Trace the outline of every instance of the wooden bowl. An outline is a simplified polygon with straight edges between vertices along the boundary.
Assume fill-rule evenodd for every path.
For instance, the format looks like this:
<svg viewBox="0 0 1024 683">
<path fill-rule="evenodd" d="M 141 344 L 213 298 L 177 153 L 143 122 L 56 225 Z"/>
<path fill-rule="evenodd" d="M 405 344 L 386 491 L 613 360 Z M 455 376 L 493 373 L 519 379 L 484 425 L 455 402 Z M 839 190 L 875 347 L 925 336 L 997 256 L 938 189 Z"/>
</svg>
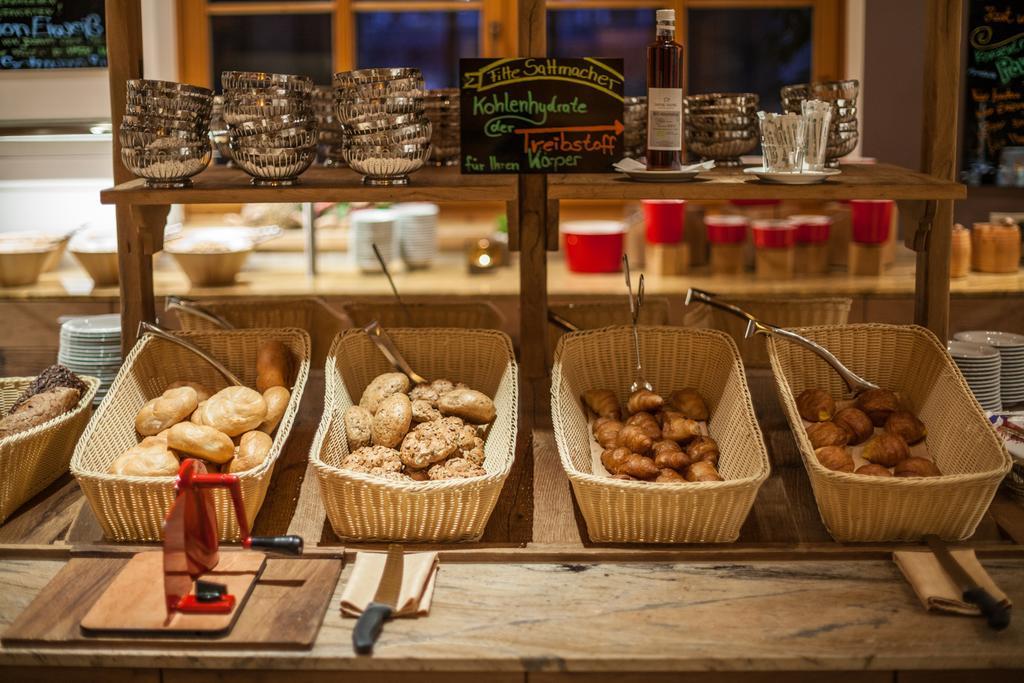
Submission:
<svg viewBox="0 0 1024 683">
<path fill-rule="evenodd" d="M 117 286 L 119 282 L 119 273 L 118 254 L 114 252 L 101 252 L 79 251 L 71 250 L 72 254 L 92 279 L 95 287 L 110 286 Z"/>
<path fill-rule="evenodd" d="M 169 251 L 190 280 L 193 286 L 223 286 L 233 284 L 238 273 L 251 253 L 251 249 L 246 250 L 212 253 Z"/>
<path fill-rule="evenodd" d="M 47 260 L 56 249 L 56 243 L 45 247 L 27 247 L 23 250 L 0 251 L 0 286 L 11 287 L 31 285 L 37 282 L 46 264 Z"/>
</svg>

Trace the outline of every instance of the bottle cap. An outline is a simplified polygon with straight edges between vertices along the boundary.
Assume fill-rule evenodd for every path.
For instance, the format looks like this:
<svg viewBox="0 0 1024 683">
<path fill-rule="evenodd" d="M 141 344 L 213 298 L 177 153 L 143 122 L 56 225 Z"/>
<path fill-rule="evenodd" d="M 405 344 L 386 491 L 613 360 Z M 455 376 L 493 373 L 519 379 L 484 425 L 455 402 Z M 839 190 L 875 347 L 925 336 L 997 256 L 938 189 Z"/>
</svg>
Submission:
<svg viewBox="0 0 1024 683">
<path fill-rule="evenodd" d="M 661 9 L 656 11 L 656 23 L 675 23 L 675 10 L 671 9 Z"/>
</svg>

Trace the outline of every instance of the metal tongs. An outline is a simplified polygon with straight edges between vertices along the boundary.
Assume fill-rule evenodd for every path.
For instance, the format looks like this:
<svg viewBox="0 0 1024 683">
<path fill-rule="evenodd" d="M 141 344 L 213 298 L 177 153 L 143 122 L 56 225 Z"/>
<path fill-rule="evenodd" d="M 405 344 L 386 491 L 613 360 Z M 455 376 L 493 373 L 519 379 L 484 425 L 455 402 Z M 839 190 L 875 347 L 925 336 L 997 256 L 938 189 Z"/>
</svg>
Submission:
<svg viewBox="0 0 1024 683">
<path fill-rule="evenodd" d="M 203 307 L 195 300 L 177 296 L 168 296 L 165 300 L 165 312 L 170 310 L 183 311 L 204 319 L 221 328 L 227 330 L 235 329 L 235 326 L 219 315 Z"/>
<path fill-rule="evenodd" d="M 401 297 L 398 291 L 387 264 L 375 242 L 371 245 L 375 255 L 390 286 L 395 299 L 402 309 L 406 324 L 412 327 L 412 316 L 408 307 Z"/>
<path fill-rule="evenodd" d="M 623 254 L 622 260 L 628 292 L 636 363 L 635 377 L 630 389 L 631 393 L 644 389 L 648 391 L 653 391 L 653 385 L 644 378 L 640 350 L 638 334 L 638 325 L 641 308 L 644 300 L 645 287 L 644 282 L 644 275 L 641 273 L 638 279 L 637 294 L 633 294 L 628 254 Z"/>
<path fill-rule="evenodd" d="M 429 382 L 414 371 L 398 350 L 393 341 L 386 333 L 378 321 L 374 320 L 362 329 L 388 360 L 395 369 L 406 374 L 414 384 L 421 384 Z"/>
<path fill-rule="evenodd" d="M 853 396 L 857 395 L 871 389 L 879 389 L 878 385 L 864 379 L 845 366 L 835 355 L 819 344 L 790 330 L 768 323 L 762 322 L 740 307 L 717 300 L 713 293 L 690 287 L 684 303 L 689 304 L 695 300 L 744 319 L 747 323 L 745 338 L 750 338 L 757 334 L 771 335 L 783 338 L 800 345 L 818 355 L 834 369 L 844 381 Z"/>
<path fill-rule="evenodd" d="M 225 366 L 205 351 L 185 339 L 175 335 L 155 324 L 143 321 L 138 327 L 138 336 L 141 340 L 143 335 L 148 333 L 187 349 L 210 364 L 232 385 L 242 386 L 243 382 Z"/>
</svg>

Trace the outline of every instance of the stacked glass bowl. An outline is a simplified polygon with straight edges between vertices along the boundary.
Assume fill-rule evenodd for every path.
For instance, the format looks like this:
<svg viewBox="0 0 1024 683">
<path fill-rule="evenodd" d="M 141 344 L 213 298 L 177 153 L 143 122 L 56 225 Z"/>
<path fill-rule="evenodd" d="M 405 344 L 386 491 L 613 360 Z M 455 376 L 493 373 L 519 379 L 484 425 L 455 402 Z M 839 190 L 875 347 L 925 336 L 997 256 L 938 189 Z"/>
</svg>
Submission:
<svg viewBox="0 0 1024 683">
<path fill-rule="evenodd" d="M 720 166 L 740 166 L 739 157 L 751 151 L 757 146 L 759 137 L 756 113 L 760 97 L 751 93 L 712 93 L 684 97 L 685 133 L 687 148 L 700 156 L 702 161 L 713 160 Z"/>
<path fill-rule="evenodd" d="M 224 101 L 223 116 L 228 132 L 228 144 L 233 162 L 252 177 L 252 184 L 262 186 L 291 186 L 316 158 L 318 141 L 317 126 L 312 104 L 312 80 L 304 76 L 255 72 L 225 71 L 222 75 Z"/>
<path fill-rule="evenodd" d="M 146 186 L 154 188 L 177 188 L 190 186 L 192 177 L 207 167 L 212 157 L 208 134 L 213 100 L 213 92 L 201 87 L 165 81 L 135 79 L 127 81 L 126 109 L 118 131 L 123 164 L 134 174 L 146 180 Z"/>
<path fill-rule="evenodd" d="M 430 162 L 437 166 L 445 166 L 460 165 L 460 108 L 459 89 L 447 89 L 427 90 L 425 96 L 425 113 L 432 126 Z"/>
<path fill-rule="evenodd" d="M 417 68 L 376 68 L 334 74 L 334 85 L 337 92 L 338 115 L 345 129 L 343 156 L 352 169 L 363 175 L 362 182 L 368 185 L 403 185 L 409 183 L 408 175 L 422 167 L 429 157 L 431 133 L 431 125 L 425 114 L 423 77 Z"/>
<path fill-rule="evenodd" d="M 784 111 L 800 114 L 802 110 L 801 103 L 805 100 L 819 100 L 832 104 L 832 115 L 826 151 L 826 166 L 834 168 L 839 165 L 838 159 L 855 150 L 859 137 L 857 118 L 857 100 L 859 93 L 859 81 L 854 79 L 839 81 L 826 81 L 785 86 L 779 90 Z"/>
<path fill-rule="evenodd" d="M 639 97 L 624 97 L 624 156 L 631 158 L 641 158 L 645 156 L 646 152 L 647 124 L 648 113 L 646 96 Z"/>
<path fill-rule="evenodd" d="M 319 133 L 318 161 L 325 167 L 344 167 L 345 163 L 342 153 L 344 131 L 337 113 L 335 91 L 332 86 L 318 85 L 313 87 L 312 98 L 313 111 L 316 119 Z"/>
</svg>

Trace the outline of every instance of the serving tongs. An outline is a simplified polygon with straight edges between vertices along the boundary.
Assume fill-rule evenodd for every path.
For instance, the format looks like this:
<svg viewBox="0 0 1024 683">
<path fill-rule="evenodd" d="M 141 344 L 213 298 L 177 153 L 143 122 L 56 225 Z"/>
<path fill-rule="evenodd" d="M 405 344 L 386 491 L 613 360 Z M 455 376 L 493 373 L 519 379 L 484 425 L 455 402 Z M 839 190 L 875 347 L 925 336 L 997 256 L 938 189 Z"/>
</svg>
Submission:
<svg viewBox="0 0 1024 683">
<path fill-rule="evenodd" d="M 578 332 L 581 329 L 576 325 L 564 317 L 554 312 L 549 309 L 547 313 L 548 322 L 566 333 Z"/>
<path fill-rule="evenodd" d="M 389 268 L 376 243 L 372 243 L 371 245 L 375 255 L 390 286 L 394 298 L 401 308 L 407 325 L 412 326 L 412 316 L 408 307 L 401 297 L 390 272 Z"/>
<path fill-rule="evenodd" d="M 185 312 L 208 321 L 224 330 L 232 330 L 236 327 L 219 315 L 202 306 L 195 300 L 177 296 L 168 296 L 165 300 L 165 312 L 172 310 Z"/>
<path fill-rule="evenodd" d="M 638 279 L 637 292 L 634 297 L 628 255 L 624 253 L 622 259 L 628 293 L 636 364 L 633 382 L 629 391 L 633 393 L 642 389 L 653 392 L 653 385 L 644 378 L 638 334 L 638 324 L 645 291 L 644 276 L 641 272 Z"/>
<path fill-rule="evenodd" d="M 396 370 L 405 373 L 414 384 L 421 384 L 428 383 L 427 379 L 416 373 L 398 350 L 393 341 L 387 334 L 378 321 L 374 320 L 362 329 Z"/>
<path fill-rule="evenodd" d="M 741 318 L 747 322 L 744 338 L 750 338 L 757 334 L 770 335 L 783 338 L 806 348 L 819 356 L 837 372 L 846 384 L 851 394 L 856 396 L 870 389 L 879 389 L 878 385 L 864 379 L 845 366 L 835 355 L 819 344 L 790 330 L 758 320 L 753 315 L 739 307 L 716 299 L 714 294 L 700 289 L 690 288 L 687 293 L 685 303 L 689 304 L 694 301 L 698 301 Z"/>
<path fill-rule="evenodd" d="M 205 351 L 187 340 L 175 335 L 155 324 L 143 321 L 138 327 L 138 338 L 141 339 L 143 335 L 147 333 L 175 344 L 189 351 L 203 359 L 212 366 L 232 385 L 241 386 L 245 384 L 225 366 Z"/>
</svg>

